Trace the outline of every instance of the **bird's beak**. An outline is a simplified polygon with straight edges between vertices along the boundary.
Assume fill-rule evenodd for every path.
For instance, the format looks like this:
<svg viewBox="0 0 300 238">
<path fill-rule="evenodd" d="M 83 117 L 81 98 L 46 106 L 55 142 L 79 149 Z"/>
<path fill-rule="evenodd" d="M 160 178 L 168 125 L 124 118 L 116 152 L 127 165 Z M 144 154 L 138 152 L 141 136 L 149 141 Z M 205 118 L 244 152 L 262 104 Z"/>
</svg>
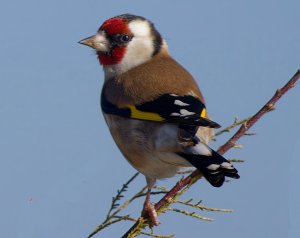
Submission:
<svg viewBox="0 0 300 238">
<path fill-rule="evenodd" d="M 97 50 L 98 51 L 107 52 L 109 49 L 109 43 L 107 39 L 103 34 L 99 33 L 97 33 L 97 34 L 90 37 L 84 39 L 78 42 L 78 43 L 89 46 L 90 47 Z"/>
</svg>

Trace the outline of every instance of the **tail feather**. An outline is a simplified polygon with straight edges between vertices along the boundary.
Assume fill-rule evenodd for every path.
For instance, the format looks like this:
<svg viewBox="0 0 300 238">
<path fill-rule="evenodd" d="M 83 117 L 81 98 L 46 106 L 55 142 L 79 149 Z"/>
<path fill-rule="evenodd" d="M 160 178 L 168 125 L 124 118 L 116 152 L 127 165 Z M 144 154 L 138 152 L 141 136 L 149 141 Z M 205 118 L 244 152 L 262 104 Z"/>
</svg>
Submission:
<svg viewBox="0 0 300 238">
<path fill-rule="evenodd" d="M 195 153 L 197 151 L 193 151 L 193 153 L 187 153 L 183 152 L 178 154 L 184 158 L 200 171 L 210 184 L 215 187 L 221 187 L 224 182 L 226 177 L 237 179 L 239 178 L 238 172 L 231 163 L 222 156 L 207 146 L 207 147 L 212 153 L 204 155 L 203 154 Z"/>
</svg>

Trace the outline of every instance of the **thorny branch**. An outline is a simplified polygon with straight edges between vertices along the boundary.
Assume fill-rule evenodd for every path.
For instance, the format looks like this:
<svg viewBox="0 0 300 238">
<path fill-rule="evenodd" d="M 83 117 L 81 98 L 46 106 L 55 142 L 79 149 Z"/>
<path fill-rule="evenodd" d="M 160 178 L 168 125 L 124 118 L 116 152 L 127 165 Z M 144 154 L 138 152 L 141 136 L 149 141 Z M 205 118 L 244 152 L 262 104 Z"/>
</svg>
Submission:
<svg viewBox="0 0 300 238">
<path fill-rule="evenodd" d="M 117 212 L 114 212 L 112 215 L 112 211 L 118 207 L 120 205 L 116 203 L 123 197 L 122 193 L 126 191 L 128 187 L 128 185 L 140 174 L 137 172 L 124 184 L 123 185 L 121 189 L 117 191 L 117 195 L 116 196 L 112 198 L 112 203 L 110 208 L 106 217 L 106 220 L 104 222 L 108 221 L 110 218 L 117 214 Z"/>
<path fill-rule="evenodd" d="M 218 153 L 223 154 L 235 145 L 236 141 L 240 139 L 261 117 L 268 112 L 272 110 L 274 110 L 274 106 L 277 101 L 289 90 L 294 87 L 297 81 L 300 77 L 300 68 L 291 79 L 281 88 L 276 91 L 274 95 L 258 112 L 242 125 L 236 133 L 223 145 L 218 149 Z"/>
<path fill-rule="evenodd" d="M 116 196 L 112 198 L 112 200 L 110 208 L 108 212 L 105 220 L 99 225 L 96 228 L 88 237 L 89 238 L 93 237 L 96 234 L 100 231 L 109 226 L 115 223 L 123 221 L 131 221 L 135 222 L 138 220 L 133 218 L 128 215 L 122 216 L 117 215 L 122 211 L 131 203 L 136 199 L 146 196 L 146 192 L 144 191 L 148 188 L 145 186 L 138 192 L 128 200 L 124 202 L 121 204 L 117 203 L 124 197 L 124 192 L 126 192 L 129 185 L 139 174 L 139 172 L 137 172 L 118 190 Z M 166 194 L 168 190 L 166 188 L 159 186 L 155 186 L 153 187 L 157 189 L 160 191 L 155 191 L 151 192 L 151 196 L 152 195 Z M 154 237 L 153 233 L 151 236 Z"/>
<path fill-rule="evenodd" d="M 289 90 L 294 87 L 296 83 L 300 77 L 300 68 L 295 74 L 282 88 L 278 89 L 272 98 L 254 115 L 244 122 L 236 133 L 224 144 L 216 151 L 222 155 L 230 149 L 234 147 L 239 139 L 246 134 L 246 133 L 260 118 L 268 112 L 274 109 L 275 103 Z M 201 176 L 197 169 L 185 178 L 179 181 L 160 201 L 155 204 L 155 208 L 158 213 L 159 214 L 168 209 L 168 207 L 179 195 L 183 193 L 182 189 L 183 190 L 195 183 Z M 148 225 L 147 221 L 147 217 L 141 217 L 121 238 L 132 238 L 141 233 L 141 231 Z"/>
<path fill-rule="evenodd" d="M 216 132 L 214 137 L 213 140 L 215 140 L 215 136 L 216 137 L 226 132 L 229 132 L 234 128 L 244 123 L 250 119 L 252 117 L 248 117 L 248 118 L 242 120 L 238 120 L 238 118 L 235 118 L 233 124 L 223 129 Z"/>
</svg>

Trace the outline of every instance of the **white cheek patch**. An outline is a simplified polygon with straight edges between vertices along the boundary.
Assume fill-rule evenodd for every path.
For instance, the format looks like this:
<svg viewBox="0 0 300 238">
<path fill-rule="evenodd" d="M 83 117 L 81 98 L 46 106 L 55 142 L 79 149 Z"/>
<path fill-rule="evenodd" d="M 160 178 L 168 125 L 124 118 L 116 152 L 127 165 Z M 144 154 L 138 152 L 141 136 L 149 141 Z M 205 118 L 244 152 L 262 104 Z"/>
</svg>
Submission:
<svg viewBox="0 0 300 238">
<path fill-rule="evenodd" d="M 125 54 L 121 62 L 117 66 L 119 72 L 125 72 L 132 68 L 137 66 L 151 59 L 154 49 L 153 41 L 151 32 L 151 28 L 148 22 L 140 20 L 136 20 L 129 23 L 129 28 L 133 35 L 132 39 L 127 45 Z"/>
<path fill-rule="evenodd" d="M 129 28 L 133 34 L 134 36 L 139 37 L 145 37 L 150 35 L 150 27 L 148 22 L 147 21 L 143 21 L 139 20 L 138 21 L 134 21 L 129 24 Z"/>
</svg>

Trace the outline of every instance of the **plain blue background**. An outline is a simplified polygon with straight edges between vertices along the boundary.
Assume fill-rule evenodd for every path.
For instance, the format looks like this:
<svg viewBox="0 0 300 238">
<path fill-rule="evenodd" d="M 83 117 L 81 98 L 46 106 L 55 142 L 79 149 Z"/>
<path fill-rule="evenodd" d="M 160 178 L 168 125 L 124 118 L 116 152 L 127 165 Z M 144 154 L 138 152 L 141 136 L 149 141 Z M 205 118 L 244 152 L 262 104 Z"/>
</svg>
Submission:
<svg viewBox="0 0 300 238">
<path fill-rule="evenodd" d="M 0 10 L 0 187 L 0 236 L 10 238 L 86 237 L 104 218 L 111 201 L 117 190 L 135 171 L 123 158 L 111 138 L 100 111 L 99 96 L 103 80 L 103 73 L 92 50 L 76 43 L 80 40 L 93 34 L 105 19 L 123 13 L 137 14 L 151 19 L 167 41 L 172 55 L 195 76 L 206 98 L 208 110 L 214 120 L 225 126 L 230 124 L 236 116 L 243 118 L 255 113 L 300 67 L 300 1 L 257 0 L 247 1 L 236 0 L 218 1 L 108 1 L 93 0 L 85 1 L 57 0 L 48 1 L 28 0 L 2 0 Z M 178 237 L 222 237 L 265 238 L 300 237 L 299 149 L 300 145 L 300 87 L 299 82 L 276 106 L 277 110 L 267 115 L 250 130 L 258 134 L 254 137 L 244 137 L 239 143 L 244 145 L 243 150 L 231 150 L 226 157 L 244 159 L 246 163 L 237 165 L 242 179 L 225 184 L 221 189 L 215 189 L 202 179 L 183 197 L 204 200 L 203 204 L 208 206 L 233 209 L 235 213 L 227 214 L 201 212 L 199 214 L 215 218 L 214 222 L 200 221 L 169 212 L 160 217 L 161 226 L 154 230 L 160 234 L 174 234 Z M 107 229 L 95 237 L 119 237 L 130 227 L 132 223 L 121 223 Z M 125 213 L 135 215 L 139 214 L 142 204 L 142 200 L 130 207 Z M 136 191 L 146 183 L 140 175 L 127 194 Z M 171 187 L 178 178 L 159 182 L 160 185 Z M 228 139 L 226 134 L 211 146 L 216 148 Z"/>
</svg>

